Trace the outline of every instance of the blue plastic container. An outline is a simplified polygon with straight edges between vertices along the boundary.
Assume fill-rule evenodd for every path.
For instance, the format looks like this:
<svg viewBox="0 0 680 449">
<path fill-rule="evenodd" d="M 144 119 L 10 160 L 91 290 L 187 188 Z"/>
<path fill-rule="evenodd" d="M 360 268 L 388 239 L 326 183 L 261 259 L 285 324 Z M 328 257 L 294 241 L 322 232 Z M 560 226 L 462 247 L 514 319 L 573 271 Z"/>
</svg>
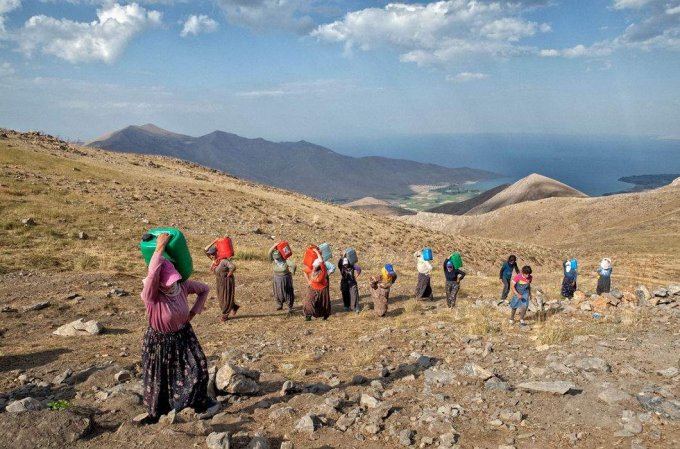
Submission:
<svg viewBox="0 0 680 449">
<path fill-rule="evenodd" d="M 332 251 L 330 245 L 327 243 L 323 243 L 318 246 L 321 253 L 323 260 L 326 261 L 330 260 L 332 257 Z"/>
<path fill-rule="evenodd" d="M 394 269 L 392 264 L 385 264 L 384 269 L 390 274 L 394 273 Z"/>
<path fill-rule="evenodd" d="M 578 268 L 578 263 L 577 259 L 573 258 L 575 259 L 571 259 L 570 264 L 571 262 L 571 269 L 573 270 L 577 270 Z"/>
<path fill-rule="evenodd" d="M 432 261 L 433 259 L 433 253 L 431 249 L 429 248 L 424 248 L 422 251 L 422 256 L 425 261 Z"/>
<path fill-rule="evenodd" d="M 354 265 L 358 263 L 358 257 L 356 252 L 355 249 L 350 247 L 351 248 L 347 248 L 345 252 L 345 256 L 348 260 L 348 262 L 352 265 Z"/>
<path fill-rule="evenodd" d="M 328 274 L 333 274 L 336 270 L 336 266 L 330 262 L 326 261 L 324 263 Z"/>
</svg>

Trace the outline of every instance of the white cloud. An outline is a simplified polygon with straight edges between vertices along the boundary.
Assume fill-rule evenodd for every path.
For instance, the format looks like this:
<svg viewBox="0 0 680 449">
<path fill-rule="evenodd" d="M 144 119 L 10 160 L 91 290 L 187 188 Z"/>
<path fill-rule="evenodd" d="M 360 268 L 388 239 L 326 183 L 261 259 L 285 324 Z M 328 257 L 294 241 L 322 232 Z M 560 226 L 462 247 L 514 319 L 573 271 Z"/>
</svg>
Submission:
<svg viewBox="0 0 680 449">
<path fill-rule="evenodd" d="M 189 35 L 197 35 L 201 33 L 211 33 L 217 31 L 219 24 L 214 20 L 205 15 L 191 15 L 185 22 L 182 30 L 180 34 L 181 37 L 186 37 Z"/>
<path fill-rule="evenodd" d="M 619 10 L 626 9 L 639 9 L 655 1 L 656 0 L 614 0 L 614 8 Z"/>
<path fill-rule="evenodd" d="M 377 92 L 382 91 L 382 88 L 368 87 L 359 87 L 353 80 L 331 79 L 319 79 L 317 80 L 292 82 L 282 83 L 278 85 L 264 89 L 236 92 L 234 95 L 238 97 L 251 98 L 268 98 L 288 96 L 329 95 L 347 94 L 349 92 Z"/>
<path fill-rule="evenodd" d="M 565 49 L 547 49 L 540 52 L 541 56 L 548 57 L 585 58 L 596 58 L 610 55 L 616 51 L 628 49 L 648 50 L 661 49 L 680 51 L 680 0 L 613 0 L 613 9 L 628 10 L 630 24 L 620 35 L 612 39 L 595 43 L 590 45 L 581 44 Z"/>
<path fill-rule="evenodd" d="M 311 34 L 323 41 L 343 43 L 347 53 L 356 48 L 367 50 L 383 45 L 395 47 L 403 51 L 400 60 L 422 64 L 448 61 L 464 54 L 479 53 L 497 56 L 508 56 L 527 53 L 528 49 L 516 44 L 523 38 L 550 31 L 550 26 L 526 20 L 520 16 L 526 7 L 534 7 L 545 2 L 483 2 L 472 0 L 452 0 L 419 4 L 391 3 L 382 8 L 369 8 L 348 13 L 340 20 L 319 26 Z"/>
<path fill-rule="evenodd" d="M 489 78 L 489 75 L 485 73 L 465 72 L 461 72 L 454 76 L 449 74 L 446 78 L 447 81 L 456 82 L 463 82 L 484 80 Z"/>
<path fill-rule="evenodd" d="M 21 5 L 21 0 L 0 0 L 0 15 L 4 15 L 7 13 L 19 8 Z"/>
<path fill-rule="evenodd" d="M 78 22 L 67 19 L 57 19 L 43 15 L 34 16 L 28 19 L 16 37 L 20 50 L 29 56 L 38 50 L 45 54 L 49 54 L 73 63 L 101 61 L 111 63 L 117 59 L 132 39 L 149 27 L 159 25 L 161 21 L 161 13 L 153 10 L 147 10 L 135 3 L 123 6 L 116 3 L 97 10 L 97 20 L 90 22 Z"/>
<path fill-rule="evenodd" d="M 611 55 L 614 50 L 612 45 L 599 43 L 588 47 L 580 44 L 573 47 L 559 50 L 555 49 L 545 49 L 540 51 L 540 56 L 547 57 L 583 58 L 596 58 L 605 57 Z"/>
<path fill-rule="evenodd" d="M 6 37 L 5 16 L 6 14 L 15 10 L 21 7 L 21 0 L 0 0 L 0 39 L 4 39 Z"/>
<path fill-rule="evenodd" d="M 314 21 L 309 14 L 313 8 L 314 0 L 216 0 L 229 22 L 259 31 L 266 31 L 272 29 L 280 29 L 305 34 L 314 28 Z"/>
</svg>

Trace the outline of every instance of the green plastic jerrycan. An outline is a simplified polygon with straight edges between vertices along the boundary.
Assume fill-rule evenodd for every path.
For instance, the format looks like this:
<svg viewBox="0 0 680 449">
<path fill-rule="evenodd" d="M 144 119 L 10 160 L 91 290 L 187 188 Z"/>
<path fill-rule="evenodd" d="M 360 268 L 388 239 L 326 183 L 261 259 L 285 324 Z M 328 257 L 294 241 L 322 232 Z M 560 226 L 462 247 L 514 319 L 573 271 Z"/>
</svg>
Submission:
<svg viewBox="0 0 680 449">
<path fill-rule="evenodd" d="M 462 258 L 460 252 L 456 251 L 451 255 L 449 259 L 454 267 L 456 269 L 460 269 L 463 265 Z"/>
<path fill-rule="evenodd" d="M 187 280 L 193 271 L 193 264 L 190 252 L 185 238 L 182 232 L 175 228 L 159 228 L 149 230 L 142 238 L 139 247 L 148 267 L 148 265 L 153 254 L 155 252 L 157 236 L 163 233 L 167 233 L 172 236 L 166 246 L 163 256 L 170 261 L 171 261 L 182 277 L 182 281 Z"/>
</svg>

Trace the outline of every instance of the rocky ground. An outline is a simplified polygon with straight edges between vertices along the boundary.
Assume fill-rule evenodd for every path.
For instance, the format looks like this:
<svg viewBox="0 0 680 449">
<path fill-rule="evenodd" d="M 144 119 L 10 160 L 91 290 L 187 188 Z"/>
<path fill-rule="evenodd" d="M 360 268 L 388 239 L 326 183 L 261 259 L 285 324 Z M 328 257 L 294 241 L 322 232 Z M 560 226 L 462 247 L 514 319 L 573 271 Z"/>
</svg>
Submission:
<svg viewBox="0 0 680 449">
<path fill-rule="evenodd" d="M 363 313 L 343 313 L 335 300 L 335 314 L 327 321 L 303 322 L 298 310 L 291 316 L 274 311 L 271 299 L 241 297 L 244 314 L 225 324 L 219 322 L 214 303 L 196 320 L 195 329 L 211 362 L 212 390 L 220 406 L 204 416 L 187 409 L 163 418 L 159 424 L 140 426 L 134 419 L 146 411 L 141 403 L 140 355 L 143 309 L 131 280 L 104 281 L 96 275 L 58 280 L 36 274 L 15 277 L 10 288 L 5 281 L 1 297 L 15 298 L 41 284 L 66 293 L 55 299 L 18 307 L 16 300 L 2 306 L 3 348 L 13 354 L 1 357 L 0 434 L 9 447 L 102 447 L 114 444 L 123 447 L 166 447 L 171 444 L 214 448 L 277 447 L 319 448 L 380 447 L 542 448 L 549 447 L 676 447 L 680 442 L 680 398 L 678 364 L 680 300 L 677 286 L 651 293 L 624 292 L 617 307 L 579 293 L 574 301 L 547 301 L 542 314 L 535 305 L 526 328 L 507 323 L 507 308 L 492 300 L 464 298 L 453 311 L 445 308 L 443 298 L 431 303 L 408 299 L 409 284 L 396 288 L 388 318 L 374 318 L 365 298 Z M 73 293 L 62 288 L 79 283 L 81 288 Z M 65 327 L 75 316 L 85 319 Z"/>
<path fill-rule="evenodd" d="M 639 287 L 616 273 L 612 295 L 590 295 L 595 281 L 584 274 L 574 300 L 558 299 L 560 253 L 545 247 L 524 246 L 519 256 L 534 265 L 540 302 L 533 305 L 526 328 L 507 323 L 508 308 L 492 299 L 498 294 L 497 265 L 515 246 L 510 242 L 457 237 L 454 242 L 466 256 L 466 278 L 455 310 L 444 307 L 442 278 L 434 276 L 435 302 L 419 302 L 411 298 L 415 280 L 411 251 L 426 240 L 442 255 L 452 244 L 436 234 L 253 185 L 181 163 L 81 149 L 38 134 L 7 133 L 0 137 L 0 212 L 0 446 L 16 448 L 58 447 L 363 448 L 403 447 L 434 448 L 680 448 L 679 330 L 680 290 L 652 264 L 655 281 Z M 144 228 L 167 223 L 168 218 L 186 231 L 194 255 L 212 236 L 228 227 L 243 249 L 237 258 L 237 301 L 243 306 L 237 318 L 221 324 L 214 296 L 209 297 L 205 311 L 194 320 L 194 327 L 210 363 L 214 383 L 211 389 L 220 406 L 201 416 L 188 409 L 164 417 L 157 425 L 138 424 L 145 409 L 141 403 L 140 350 L 146 320 L 139 296 L 144 269 L 135 245 Z M 373 317 L 364 278 L 360 284 L 364 309 L 360 314 L 342 312 L 337 278 L 332 279 L 333 316 L 327 321 L 303 322 L 298 299 L 293 315 L 274 311 L 267 263 L 255 249 L 270 246 L 273 235 L 288 236 L 296 249 L 313 240 L 328 239 L 336 250 L 349 241 L 357 246 L 367 274 L 385 260 L 397 260 L 399 279 L 393 290 L 387 318 Z M 214 284 L 203 262 L 196 259 L 195 279 Z M 299 299 L 304 290 L 300 274 L 294 279 Z M 177 204 L 191 204 L 191 208 L 177 210 Z M 633 268 L 617 266 L 618 274 Z"/>
</svg>

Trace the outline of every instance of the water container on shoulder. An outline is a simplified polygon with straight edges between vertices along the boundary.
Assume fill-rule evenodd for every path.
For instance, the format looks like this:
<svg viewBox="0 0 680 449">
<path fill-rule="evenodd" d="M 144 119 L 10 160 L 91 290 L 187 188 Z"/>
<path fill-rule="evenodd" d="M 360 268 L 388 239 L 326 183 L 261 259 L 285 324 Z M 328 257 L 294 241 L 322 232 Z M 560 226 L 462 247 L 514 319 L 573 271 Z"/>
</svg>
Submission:
<svg viewBox="0 0 680 449">
<path fill-rule="evenodd" d="M 321 243 L 318 248 L 321 252 L 323 260 L 326 261 L 330 260 L 332 257 L 332 251 L 330 245 L 327 243 Z"/>
<path fill-rule="evenodd" d="M 429 248 L 425 248 L 422 250 L 422 254 L 423 260 L 428 261 L 432 261 L 433 259 L 433 253 L 431 249 Z"/>
<path fill-rule="evenodd" d="M 336 266 L 330 262 L 326 261 L 324 263 L 328 274 L 333 274 L 336 270 Z"/>
<path fill-rule="evenodd" d="M 356 252 L 355 249 L 350 247 L 351 248 L 347 248 L 345 252 L 345 256 L 348 260 L 348 262 L 352 265 L 354 265 L 358 263 L 358 257 Z"/>
<path fill-rule="evenodd" d="M 281 241 L 276 247 L 276 248 L 283 258 L 284 260 L 287 259 L 293 255 L 292 251 L 287 241 Z"/>
<path fill-rule="evenodd" d="M 312 272 L 313 268 L 313 263 L 317 258 L 317 254 L 313 251 L 316 250 L 320 252 L 318 247 L 314 245 L 310 245 L 307 249 L 304 256 L 303 261 L 303 270 L 308 273 Z"/>
<path fill-rule="evenodd" d="M 394 267 L 390 264 L 386 264 L 382 269 L 381 271 L 383 283 L 387 283 L 391 281 L 395 278 L 396 278 L 396 274 L 394 270 Z"/>
<path fill-rule="evenodd" d="M 217 258 L 220 259 L 229 258 L 233 257 L 234 253 L 233 245 L 232 241 L 230 237 L 225 237 L 216 240 L 215 245 L 217 252 Z"/>
<path fill-rule="evenodd" d="M 578 263 L 577 259 L 574 258 L 570 260 L 571 265 L 571 269 L 573 270 L 577 270 L 578 268 Z"/>
<path fill-rule="evenodd" d="M 457 251 L 451 255 L 449 259 L 453 265 L 455 269 L 459 269 L 462 268 L 463 264 L 462 258 L 459 252 Z"/>
<path fill-rule="evenodd" d="M 163 256 L 171 262 L 182 276 L 182 281 L 187 280 L 193 272 L 193 264 L 190 252 L 185 238 L 181 231 L 175 228 L 156 228 L 148 231 L 141 239 L 139 246 L 147 266 L 156 249 L 157 237 L 162 233 L 169 233 L 171 237 L 166 246 Z"/>
</svg>

